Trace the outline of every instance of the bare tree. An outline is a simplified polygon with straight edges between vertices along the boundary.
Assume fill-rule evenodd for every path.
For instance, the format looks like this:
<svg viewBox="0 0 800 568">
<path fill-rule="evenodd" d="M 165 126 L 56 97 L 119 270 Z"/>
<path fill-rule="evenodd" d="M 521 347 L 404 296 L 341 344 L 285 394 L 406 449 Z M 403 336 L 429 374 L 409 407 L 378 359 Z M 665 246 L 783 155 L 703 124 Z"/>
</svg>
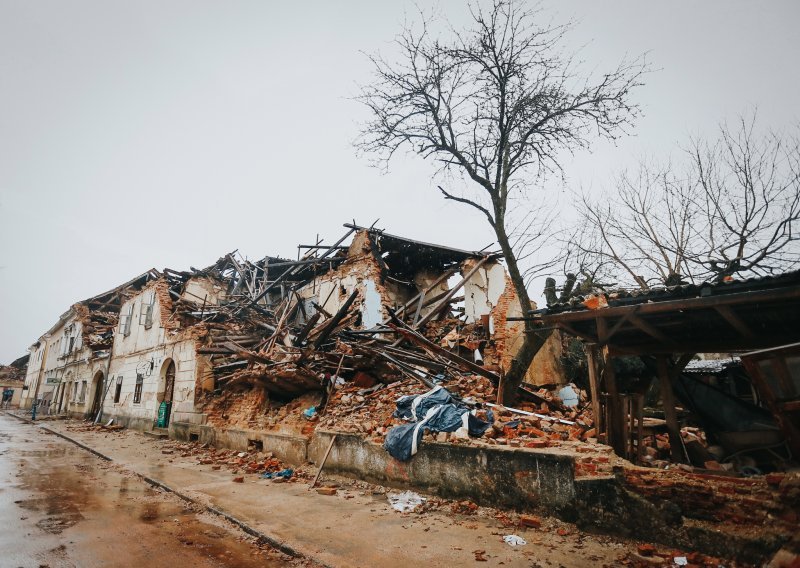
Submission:
<svg viewBox="0 0 800 568">
<path fill-rule="evenodd" d="M 434 37 L 426 25 L 405 27 L 395 41 L 400 53 L 392 63 L 377 55 L 370 56 L 374 66 L 374 81 L 363 87 L 359 99 L 369 108 L 371 117 L 355 144 L 359 150 L 374 157 L 377 164 L 385 167 L 401 147 L 439 164 L 441 173 L 451 173 L 467 182 L 463 190 L 439 188 L 445 198 L 478 209 L 494 230 L 523 310 L 531 310 L 531 302 L 515 249 L 509 206 L 512 196 L 524 196 L 530 209 L 530 190 L 548 173 L 560 173 L 562 152 L 587 147 L 594 137 L 613 138 L 623 133 L 638 114 L 638 108 L 631 100 L 631 92 L 639 85 L 647 66 L 642 58 L 624 62 L 594 80 L 580 76 L 573 57 L 562 54 L 562 43 L 571 25 L 539 24 L 544 14 L 518 6 L 513 0 L 495 0 L 488 10 L 472 6 L 472 27 L 463 31 L 449 29 L 444 37 Z M 547 337 L 530 331 L 506 376 L 506 400 L 512 400 L 532 360 Z"/>
<path fill-rule="evenodd" d="M 800 219 L 800 144 L 797 137 L 770 132 L 757 135 L 754 117 L 741 117 L 735 130 L 723 124 L 715 142 L 695 140 L 687 151 L 685 164 L 678 168 L 668 165 L 660 167 L 643 163 L 635 176 L 624 172 L 617 180 L 614 194 L 606 194 L 595 199 L 583 197 L 579 204 L 581 230 L 572 244 L 599 263 L 612 263 L 621 281 L 646 289 L 656 285 L 673 285 L 683 282 L 720 281 L 736 274 L 761 275 L 783 270 L 800 260 L 800 244 L 796 233 Z"/>
</svg>

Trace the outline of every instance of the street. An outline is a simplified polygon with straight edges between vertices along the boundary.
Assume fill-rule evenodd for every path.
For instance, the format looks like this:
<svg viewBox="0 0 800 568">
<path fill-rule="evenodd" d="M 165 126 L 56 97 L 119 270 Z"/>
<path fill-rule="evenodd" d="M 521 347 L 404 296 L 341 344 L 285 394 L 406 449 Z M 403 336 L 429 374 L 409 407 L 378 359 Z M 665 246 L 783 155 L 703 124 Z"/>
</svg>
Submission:
<svg viewBox="0 0 800 568">
<path fill-rule="evenodd" d="M 0 414 L 0 549 L 0 567 L 38 567 L 167 566 L 219 567 L 282 566 L 297 562 L 268 547 L 257 544 L 253 539 L 224 521 L 207 513 L 195 511 L 177 497 L 152 488 L 137 477 L 56 436 L 4 414 Z"/>
</svg>

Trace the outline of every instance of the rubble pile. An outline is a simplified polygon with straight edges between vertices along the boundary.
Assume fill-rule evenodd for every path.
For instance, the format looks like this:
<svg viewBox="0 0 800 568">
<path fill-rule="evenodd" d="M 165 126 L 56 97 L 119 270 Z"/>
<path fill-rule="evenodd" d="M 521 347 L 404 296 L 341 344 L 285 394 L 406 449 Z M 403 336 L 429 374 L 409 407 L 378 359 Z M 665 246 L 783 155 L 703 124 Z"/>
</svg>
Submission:
<svg viewBox="0 0 800 568">
<path fill-rule="evenodd" d="M 797 530 L 800 507 L 800 473 L 775 473 L 749 478 L 726 475 L 710 475 L 686 471 L 680 466 L 668 471 L 629 466 L 624 468 L 624 481 L 627 488 L 647 498 L 656 504 L 679 508 L 682 515 L 688 518 L 746 526 L 770 527 L 792 534 Z"/>
<path fill-rule="evenodd" d="M 197 465 L 209 465 L 215 470 L 224 469 L 229 470 L 234 476 L 241 473 L 248 474 L 257 474 L 268 479 L 278 479 L 289 482 L 300 482 L 311 479 L 311 475 L 303 468 L 293 469 L 274 456 L 273 452 L 250 451 L 246 452 L 234 450 L 218 449 L 193 442 L 179 442 L 171 441 L 163 444 L 162 454 L 174 454 L 183 458 L 189 458 L 197 460 Z"/>
</svg>

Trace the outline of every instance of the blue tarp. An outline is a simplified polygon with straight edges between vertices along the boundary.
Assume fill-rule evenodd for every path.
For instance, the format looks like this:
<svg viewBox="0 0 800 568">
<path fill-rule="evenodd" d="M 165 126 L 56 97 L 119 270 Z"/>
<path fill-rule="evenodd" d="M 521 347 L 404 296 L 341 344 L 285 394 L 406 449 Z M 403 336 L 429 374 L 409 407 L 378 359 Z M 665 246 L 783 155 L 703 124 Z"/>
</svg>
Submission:
<svg viewBox="0 0 800 568">
<path fill-rule="evenodd" d="M 436 432 L 452 432 L 462 429 L 469 435 L 475 437 L 481 436 L 493 423 L 493 414 L 487 409 L 488 422 L 478 419 L 466 406 L 455 401 L 447 390 L 440 386 L 437 386 L 430 391 L 419 396 L 405 396 L 398 399 L 394 416 L 411 421 L 412 423 L 395 427 L 387 433 L 384 447 L 392 456 L 401 461 L 408 461 L 416 452 L 425 430 Z"/>
</svg>

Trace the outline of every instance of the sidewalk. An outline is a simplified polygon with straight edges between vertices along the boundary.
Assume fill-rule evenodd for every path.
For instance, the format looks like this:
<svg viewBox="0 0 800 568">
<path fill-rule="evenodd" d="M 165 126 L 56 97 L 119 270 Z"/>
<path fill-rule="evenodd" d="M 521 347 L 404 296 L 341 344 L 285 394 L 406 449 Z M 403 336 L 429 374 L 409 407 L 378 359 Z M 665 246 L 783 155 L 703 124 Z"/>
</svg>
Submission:
<svg viewBox="0 0 800 568">
<path fill-rule="evenodd" d="M 274 483 L 254 475 L 244 474 L 244 483 L 234 483 L 232 472 L 198 464 L 197 458 L 162 453 L 171 442 L 153 439 L 136 431 L 81 431 L 82 423 L 74 421 L 49 421 L 44 426 L 102 454 L 121 466 L 164 485 L 201 503 L 218 509 L 298 553 L 333 567 L 403 567 L 420 564 L 451 565 L 485 559 L 487 566 L 576 566 L 614 565 L 636 553 L 636 542 L 582 533 L 573 526 L 551 518 L 543 518 L 540 528 L 505 527 L 494 516 L 498 511 L 481 508 L 473 515 L 453 514 L 450 502 L 443 502 L 436 508 L 420 514 L 394 512 L 382 491 L 375 492 L 373 486 L 342 478 L 333 480 L 339 483 L 338 493 L 329 497 L 308 489 L 308 483 Z M 508 534 L 520 535 L 528 545 L 511 547 L 501 539 Z"/>
</svg>

